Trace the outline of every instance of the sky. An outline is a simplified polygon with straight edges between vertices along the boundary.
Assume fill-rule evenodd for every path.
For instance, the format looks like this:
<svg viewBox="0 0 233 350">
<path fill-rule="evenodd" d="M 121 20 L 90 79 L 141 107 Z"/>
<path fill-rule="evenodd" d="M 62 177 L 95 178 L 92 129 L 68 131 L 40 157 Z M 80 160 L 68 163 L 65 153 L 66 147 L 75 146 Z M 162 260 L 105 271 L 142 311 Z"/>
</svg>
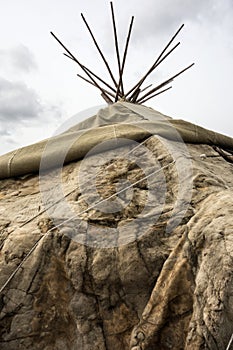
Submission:
<svg viewBox="0 0 233 350">
<path fill-rule="evenodd" d="M 77 113 L 95 106 L 102 106 L 104 102 L 98 90 L 77 77 L 81 72 L 78 66 L 63 55 L 64 51 L 52 37 L 50 31 L 54 32 L 80 61 L 110 82 L 109 76 L 101 59 L 79 14 L 84 14 L 115 75 L 117 76 L 117 66 L 110 12 L 109 0 L 19 0 L 0 0 L 1 9 L 0 22 L 0 154 L 38 141 L 53 135 L 56 129 Z M 123 50 L 131 16 L 135 16 L 134 25 L 124 75 L 125 88 L 131 88 L 148 69 L 181 24 L 186 24 L 174 43 L 180 41 L 181 45 L 174 51 L 147 80 L 148 84 L 158 84 L 195 61 L 195 66 L 176 79 L 171 90 L 149 101 L 145 104 L 171 117 L 186 120 L 233 137 L 233 100 L 232 96 L 233 58 L 233 0 L 114 0 L 114 4 L 121 54 Z"/>
</svg>

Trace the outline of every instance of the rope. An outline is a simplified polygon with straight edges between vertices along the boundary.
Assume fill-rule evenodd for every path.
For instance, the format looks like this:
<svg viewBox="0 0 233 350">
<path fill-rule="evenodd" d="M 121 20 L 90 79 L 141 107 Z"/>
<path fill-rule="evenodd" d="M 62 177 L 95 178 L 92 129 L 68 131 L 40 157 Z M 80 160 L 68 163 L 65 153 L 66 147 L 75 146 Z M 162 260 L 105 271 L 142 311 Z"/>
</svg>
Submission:
<svg viewBox="0 0 233 350">
<path fill-rule="evenodd" d="M 50 229 L 42 236 L 38 239 L 31 249 L 27 254 L 20 264 L 17 267 L 4 284 L 0 289 L 0 293 L 4 292 L 3 291 L 11 281 L 19 270 L 36 248 L 41 240 L 47 236 L 48 236 L 48 234 L 62 226 L 75 218 L 79 215 L 79 216 L 85 213 L 94 208 L 98 205 L 101 204 L 106 201 L 115 197 L 126 190 L 131 188 L 141 182 L 147 179 L 153 175 L 167 168 L 171 165 L 175 163 L 175 160 L 157 170 L 153 172 L 133 183 L 124 188 L 108 197 L 95 203 L 86 209 L 78 213 L 72 217 L 68 219 L 67 219 L 60 224 Z"/>
<path fill-rule="evenodd" d="M 20 225 L 19 224 L 18 228 L 22 228 L 23 227 L 46 212 L 49 208 L 50 209 L 62 200 L 63 199 L 58 199 L 58 200 L 51 204 L 51 206 L 50 206 L 45 209 L 41 211 L 37 214 L 30 218 L 26 221 Z M 147 141 L 147 139 L 145 140 L 136 146 L 131 150 L 127 152 L 123 153 L 123 157 L 128 155 L 141 146 Z M 97 175 L 101 173 L 101 170 L 99 170 L 96 175 L 95 175 L 89 179 L 86 183 L 86 186 L 90 181 L 94 180 Z M 75 188 L 69 192 L 65 195 L 64 194 L 64 198 L 66 198 L 77 190 Z M 12 233 L 16 230 L 14 229 L 7 234 L 10 234 Z M 110 163 L 105 169 L 107 170 L 111 165 Z M 116 138 L 116 133 L 115 136 Z"/>
<path fill-rule="evenodd" d="M 116 144 L 117 142 L 117 137 L 115 125 L 113 125 L 114 134 L 115 140 L 116 138 Z"/>
<path fill-rule="evenodd" d="M 41 237 L 40 237 L 28 253 L 21 262 L 18 266 L 10 276 L 1 288 L 0 291 L 1 294 L 2 292 L 5 288 L 10 282 L 24 263 L 32 253 L 35 249 L 39 243 L 40 241 L 44 236 L 43 236 Z M 46 235 L 48 233 L 47 231 Z"/>
<path fill-rule="evenodd" d="M 229 153 L 219 147 L 215 146 L 213 146 L 213 149 L 217 152 L 227 161 L 231 163 L 233 163 L 233 155 L 230 151 Z"/>
<path fill-rule="evenodd" d="M 12 155 L 8 161 L 8 175 L 10 178 L 11 174 L 11 167 L 13 160 L 16 155 L 18 151 L 18 149 L 14 151 Z"/>
<path fill-rule="evenodd" d="M 230 340 L 227 346 L 226 350 L 230 350 L 231 345 L 233 342 L 233 332 L 230 339 Z"/>
</svg>

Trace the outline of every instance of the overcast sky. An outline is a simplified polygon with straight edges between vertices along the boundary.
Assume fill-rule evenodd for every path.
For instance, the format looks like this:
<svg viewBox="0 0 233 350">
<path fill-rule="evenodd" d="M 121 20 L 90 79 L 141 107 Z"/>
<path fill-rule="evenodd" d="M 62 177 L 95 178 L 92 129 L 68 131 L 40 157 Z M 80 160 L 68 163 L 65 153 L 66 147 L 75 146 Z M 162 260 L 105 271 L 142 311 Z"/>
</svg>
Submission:
<svg viewBox="0 0 233 350">
<path fill-rule="evenodd" d="M 90 25 L 114 72 L 117 73 L 117 63 L 115 57 L 113 35 L 110 19 L 110 8 L 108 0 L 42 0 L 38 1 L 24 0 L 0 0 L 1 9 L 0 22 L 0 133 L 1 139 L 0 154 L 51 136 L 58 126 L 75 114 L 90 107 L 104 104 L 98 90 L 77 78 L 76 74 L 81 73 L 79 67 L 62 55 L 64 51 L 52 37 L 50 31 L 54 32 L 81 61 L 98 74 L 109 79 L 104 67 L 79 14 L 83 12 Z M 166 93 L 150 101 L 146 104 L 163 113 L 173 117 L 187 120 L 216 131 L 233 136 L 233 99 L 232 95 L 233 59 L 233 0 L 114 0 L 114 5 L 118 28 L 120 47 L 123 49 L 131 15 L 135 15 L 135 20 L 129 52 L 125 68 L 125 84 L 130 88 L 147 70 L 168 41 L 182 23 L 186 25 L 175 42 L 182 41 L 178 49 L 148 78 L 148 83 L 158 84 L 194 61 L 195 66 L 174 81 L 173 88 Z"/>
</svg>

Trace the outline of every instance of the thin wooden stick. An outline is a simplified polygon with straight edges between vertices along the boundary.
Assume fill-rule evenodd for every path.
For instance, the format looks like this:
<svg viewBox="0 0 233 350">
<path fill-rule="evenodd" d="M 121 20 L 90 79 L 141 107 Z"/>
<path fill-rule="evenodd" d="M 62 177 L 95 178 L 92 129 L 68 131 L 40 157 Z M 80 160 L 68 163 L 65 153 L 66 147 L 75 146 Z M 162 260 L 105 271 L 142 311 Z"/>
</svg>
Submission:
<svg viewBox="0 0 233 350">
<path fill-rule="evenodd" d="M 139 88 L 135 90 L 133 95 L 132 95 L 130 100 L 129 101 L 133 103 L 136 102 L 137 99 L 141 91 Z"/>
<path fill-rule="evenodd" d="M 81 12 L 81 16 L 91 36 L 95 45 L 103 60 L 111 77 L 111 79 L 112 79 L 115 86 L 117 87 L 117 84 L 115 79 L 113 75 L 109 65 L 99 46 L 89 26 L 83 14 Z"/>
<path fill-rule="evenodd" d="M 226 350 L 230 350 L 231 345 L 233 342 L 233 332 L 231 336 L 231 337 L 227 346 Z"/>
<path fill-rule="evenodd" d="M 101 94 L 101 95 L 103 98 L 107 103 L 108 104 L 112 104 L 113 102 L 106 94 L 102 93 Z"/>
<path fill-rule="evenodd" d="M 172 77 L 171 79 L 169 79 L 160 84 L 151 90 L 146 94 L 139 98 L 136 102 L 139 103 L 143 100 L 148 96 L 155 92 L 156 91 L 162 88 L 168 84 L 173 81 Z"/>
<path fill-rule="evenodd" d="M 154 84 L 151 84 L 141 90 L 140 93 L 144 92 L 146 90 L 152 86 Z"/>
<path fill-rule="evenodd" d="M 58 38 L 52 31 L 51 34 L 55 39 L 65 50 L 82 69 L 87 75 L 98 89 L 101 90 L 102 94 L 106 96 L 107 99 L 108 97 L 105 93 L 101 86 L 95 81 L 91 75 L 86 69 L 76 58 L 66 47 Z"/>
<path fill-rule="evenodd" d="M 165 56 L 161 58 L 153 68 L 151 66 L 151 72 L 149 73 L 152 73 L 154 69 L 158 67 L 173 51 L 180 45 L 180 42 L 179 42 L 170 50 L 169 51 Z M 134 97 L 134 93 L 133 93 L 130 98 L 127 98 L 133 102 L 134 100 L 133 95 Z M 134 92 L 135 92 L 138 90 L 136 89 Z M 140 92 L 141 93 L 143 90 L 140 91 Z"/>
<path fill-rule="evenodd" d="M 151 72 L 151 70 L 159 61 L 167 49 L 171 44 L 179 33 L 184 26 L 184 24 L 183 23 L 180 27 L 168 43 L 162 51 L 152 66 L 147 72 L 141 79 L 133 88 L 128 91 L 124 97 L 126 97 L 133 91 L 137 88 L 140 87 L 145 80 Z"/>
<path fill-rule="evenodd" d="M 180 42 L 178 42 L 172 49 L 168 51 L 166 55 L 159 60 L 156 64 L 155 63 L 152 69 L 151 67 L 151 72 L 149 73 L 153 72 L 153 70 L 159 66 L 173 51 L 180 45 Z"/>
<path fill-rule="evenodd" d="M 151 90 L 139 99 L 137 101 L 138 103 L 143 100 L 148 96 L 156 91 L 166 85 L 170 82 L 172 81 L 181 74 L 190 68 L 195 64 L 193 62 L 192 64 L 185 68 L 184 69 L 173 76 L 156 87 Z"/>
<path fill-rule="evenodd" d="M 154 70 L 156 68 L 172 53 L 180 44 L 180 42 L 178 42 L 172 49 L 168 51 L 166 55 L 159 60 L 156 60 L 156 61 L 153 66 L 152 66 L 148 75 L 151 74 Z M 140 85 L 141 87 L 141 84 Z"/>
<path fill-rule="evenodd" d="M 117 59 L 118 65 L 119 77 L 119 79 L 122 83 L 121 74 L 121 66 L 120 57 L 118 41 L 116 25 L 114 11 L 113 4 L 111 0 L 110 4 L 111 8 L 112 19 L 114 35 L 115 45 Z M 115 101 L 116 102 L 118 98 L 116 94 Z M 117 87 L 118 89 L 118 84 Z"/>
<path fill-rule="evenodd" d="M 134 16 L 132 16 L 131 20 L 127 37 L 124 51 L 123 58 L 122 62 L 120 75 L 119 82 L 117 87 L 116 100 L 118 100 L 118 96 L 120 93 L 120 86 L 122 91 L 121 92 L 123 96 L 124 94 L 123 77 L 123 74 L 126 60 L 128 49 L 130 39 L 133 25 L 134 20 Z"/>
<path fill-rule="evenodd" d="M 90 84 L 94 86 L 96 85 L 91 81 L 82 76 L 83 75 L 77 74 L 77 76 Z M 109 95 L 113 97 L 114 99 L 115 97 L 115 95 L 114 94 L 110 92 L 105 89 L 103 89 L 104 92 Z"/>
<path fill-rule="evenodd" d="M 101 78 L 97 75 L 84 65 L 82 64 L 83 67 L 91 74 L 100 81 L 104 84 L 110 89 L 114 92 L 116 93 L 116 89 L 115 89 L 106 82 Z M 75 61 L 72 57 L 65 53 L 64 54 L 65 56 L 74 61 Z"/>
<path fill-rule="evenodd" d="M 140 104 L 142 104 L 156 96 L 161 94 L 172 88 L 172 86 L 169 87 L 157 93 L 152 95 L 153 96 L 150 96 L 147 98 L 141 101 Z"/>
</svg>

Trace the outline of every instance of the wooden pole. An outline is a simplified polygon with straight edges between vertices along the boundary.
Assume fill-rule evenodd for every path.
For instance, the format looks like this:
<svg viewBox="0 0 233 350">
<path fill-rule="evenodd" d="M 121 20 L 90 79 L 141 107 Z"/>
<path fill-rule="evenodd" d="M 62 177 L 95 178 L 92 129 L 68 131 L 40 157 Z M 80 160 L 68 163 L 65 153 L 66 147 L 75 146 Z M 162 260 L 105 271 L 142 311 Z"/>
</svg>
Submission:
<svg viewBox="0 0 233 350">
<path fill-rule="evenodd" d="M 126 60 L 128 49 L 130 38 L 132 30 L 134 20 L 134 16 L 132 16 L 131 20 L 127 37 L 124 52 L 123 57 L 120 74 L 119 82 L 117 87 L 116 100 L 116 101 L 118 100 L 118 96 L 120 93 L 120 89 L 121 87 L 121 91 L 122 95 L 124 95 L 123 78 L 123 74 Z"/>
<path fill-rule="evenodd" d="M 117 58 L 118 66 L 119 75 L 119 79 L 122 83 L 121 74 L 121 66 L 120 57 L 118 41 L 116 26 L 114 11 L 113 4 L 111 0 L 110 4 L 111 8 L 112 19 L 114 35 L 115 45 L 116 54 Z M 116 93 L 115 101 L 117 101 L 117 95 Z M 117 86 L 117 90 L 118 88 L 119 83 Z M 121 90 L 122 92 L 122 89 Z"/>
<path fill-rule="evenodd" d="M 113 75 L 109 65 L 99 46 L 89 26 L 83 14 L 81 12 L 81 16 L 91 36 L 95 45 L 103 60 L 111 77 L 113 82 L 116 87 L 117 87 L 117 84 L 115 79 Z"/>
<path fill-rule="evenodd" d="M 51 34 L 55 39 L 65 50 L 72 58 L 82 69 L 91 80 L 94 84 L 102 93 L 107 99 L 108 97 L 105 93 L 103 89 L 93 78 L 89 72 L 85 68 L 76 58 L 66 47 L 58 38 L 52 31 Z"/>
<path fill-rule="evenodd" d="M 162 51 L 154 63 L 151 67 L 139 82 L 131 89 L 125 94 L 125 98 L 126 97 L 133 91 L 142 85 L 142 83 L 143 83 L 154 68 L 154 67 L 159 61 L 168 48 L 177 36 L 184 26 L 184 24 L 183 23 L 180 27 L 168 43 Z"/>
<path fill-rule="evenodd" d="M 137 101 L 138 103 L 143 100 L 148 96 L 158 90 L 172 81 L 181 74 L 192 67 L 194 64 L 193 62 L 192 64 L 182 70 L 173 76 L 156 87 L 151 90 L 139 99 Z"/>
<path fill-rule="evenodd" d="M 82 76 L 83 75 L 77 74 L 77 76 L 90 84 L 94 86 L 96 85 L 91 81 Z M 102 89 L 105 93 L 113 97 L 114 99 L 115 97 L 115 95 L 114 94 L 110 92 L 105 89 Z"/>
<path fill-rule="evenodd" d="M 112 88 L 110 85 L 97 75 L 84 65 L 82 64 L 83 67 L 91 74 L 105 85 L 114 92 L 116 93 L 116 89 Z M 67 54 L 65 52 L 64 55 L 75 62 L 75 60 Z"/>
<path fill-rule="evenodd" d="M 141 101 L 140 104 L 142 104 L 154 97 L 156 97 L 156 96 L 161 94 L 172 88 L 172 86 L 169 87 L 159 92 L 154 94 L 151 96 L 150 96 L 147 98 Z"/>
</svg>

